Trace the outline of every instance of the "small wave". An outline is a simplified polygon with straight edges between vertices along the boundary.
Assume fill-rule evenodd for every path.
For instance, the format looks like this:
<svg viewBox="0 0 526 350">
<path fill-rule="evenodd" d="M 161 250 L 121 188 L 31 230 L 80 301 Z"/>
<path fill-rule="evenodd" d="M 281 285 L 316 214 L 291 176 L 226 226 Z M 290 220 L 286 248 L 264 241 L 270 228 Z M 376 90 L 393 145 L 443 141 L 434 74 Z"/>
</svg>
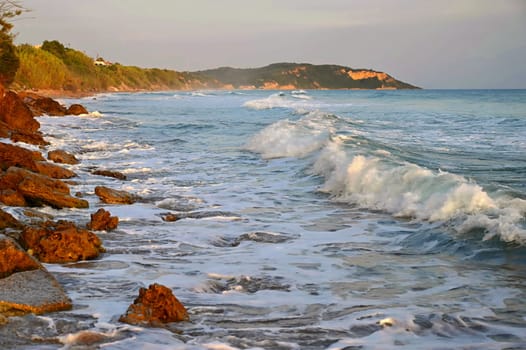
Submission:
<svg viewBox="0 0 526 350">
<path fill-rule="evenodd" d="M 261 290 L 273 290 L 290 292 L 290 285 L 282 283 L 283 278 L 278 276 L 247 276 L 243 275 L 238 277 L 213 274 L 209 274 L 210 279 L 204 284 L 194 289 L 195 292 L 202 293 L 227 294 L 232 292 L 253 294 Z"/>
</svg>

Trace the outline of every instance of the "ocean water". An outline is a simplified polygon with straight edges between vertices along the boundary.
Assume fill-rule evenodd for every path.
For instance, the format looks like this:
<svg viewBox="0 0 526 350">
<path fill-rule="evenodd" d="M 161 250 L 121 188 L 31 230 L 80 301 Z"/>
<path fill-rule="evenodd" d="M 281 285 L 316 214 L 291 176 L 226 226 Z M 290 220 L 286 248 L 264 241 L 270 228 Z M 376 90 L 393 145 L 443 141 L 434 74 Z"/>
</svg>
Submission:
<svg viewBox="0 0 526 350">
<path fill-rule="evenodd" d="M 80 102 L 95 113 L 80 117 L 41 117 L 42 130 L 51 144 L 48 149 L 60 148 L 78 155 L 81 164 L 70 167 L 80 175 L 71 192 L 81 192 L 90 203 L 90 210 L 55 210 L 44 207 L 43 212 L 82 223 L 89 221 L 89 215 L 102 206 L 122 220 L 117 231 L 99 233 L 108 252 L 99 260 L 60 265 L 46 265 L 65 287 L 74 304 L 73 311 L 34 317 L 25 339 L 39 340 L 20 344 L 28 348 L 191 349 L 526 349 L 526 91 L 420 91 L 218 91 L 103 94 L 66 103 Z M 165 284 L 187 306 L 192 321 L 171 325 L 167 329 L 134 327 L 117 322 L 140 289 L 153 283 Z M 143 199 L 131 206 L 103 205 L 93 193 L 98 184 L 135 193 Z M 90 175 L 91 171 L 101 168 L 125 172 L 128 181 Z M 161 220 L 168 212 L 182 217 L 173 223 Z M 83 331 L 63 325 L 75 321 Z M 86 334 L 98 335 L 87 343 Z"/>
</svg>

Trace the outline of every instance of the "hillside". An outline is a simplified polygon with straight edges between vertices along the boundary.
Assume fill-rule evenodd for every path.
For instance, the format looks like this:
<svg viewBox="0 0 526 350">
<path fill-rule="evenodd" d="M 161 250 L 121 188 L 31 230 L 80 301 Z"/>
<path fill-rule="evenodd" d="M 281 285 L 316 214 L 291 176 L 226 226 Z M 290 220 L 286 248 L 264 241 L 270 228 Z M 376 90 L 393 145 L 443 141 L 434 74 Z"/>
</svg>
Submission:
<svg viewBox="0 0 526 350">
<path fill-rule="evenodd" d="M 417 89 L 418 87 L 400 81 L 385 73 L 364 69 L 357 69 L 336 65 L 320 65 L 289 63 L 276 63 L 264 67 L 252 69 L 238 69 L 226 67 L 196 72 L 198 74 L 213 80 L 217 80 L 232 88 L 281 89 Z"/>
<path fill-rule="evenodd" d="M 20 66 L 16 74 L 12 87 L 17 90 L 41 90 L 54 91 L 60 94 L 81 94 L 112 91 L 215 89 L 414 89 L 418 87 L 396 80 L 386 73 L 334 65 L 321 65 L 286 63 L 279 63 L 260 68 L 246 69 L 222 68 L 193 72 L 179 72 L 175 70 L 142 68 L 112 63 L 100 58 L 94 59 L 79 51 L 66 47 L 57 41 L 45 41 L 42 45 L 37 47 L 25 44 L 17 46 L 17 53 L 20 60 Z"/>
<path fill-rule="evenodd" d="M 24 44 L 17 47 L 20 66 L 16 74 L 12 87 L 18 90 L 32 89 L 62 91 L 68 93 L 88 93 L 110 91 L 119 91 L 185 89 L 206 88 L 212 88 L 219 87 L 213 82 L 209 82 L 203 77 L 198 77 L 194 74 L 154 68 L 150 69 L 124 65 L 108 62 L 101 58 L 96 60 L 77 50 L 65 47 L 57 41 L 46 41 L 39 47 Z"/>
</svg>

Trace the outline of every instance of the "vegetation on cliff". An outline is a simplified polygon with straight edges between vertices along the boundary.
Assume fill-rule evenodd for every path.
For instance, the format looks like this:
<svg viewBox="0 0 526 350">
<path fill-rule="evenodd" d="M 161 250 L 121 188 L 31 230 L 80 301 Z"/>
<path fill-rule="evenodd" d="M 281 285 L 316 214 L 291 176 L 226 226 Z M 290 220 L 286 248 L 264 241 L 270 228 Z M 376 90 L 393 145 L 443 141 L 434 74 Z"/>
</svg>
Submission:
<svg viewBox="0 0 526 350">
<path fill-rule="evenodd" d="M 16 72 L 19 66 L 19 60 L 16 54 L 16 48 L 13 43 L 13 38 L 14 36 L 11 31 L 14 26 L 10 22 L 11 19 L 21 14 L 25 11 L 16 1 L 2 1 L 0 4 L 0 78 L 0 85 L 8 86 L 13 82 Z"/>
<path fill-rule="evenodd" d="M 108 62 L 101 58 L 94 59 L 79 51 L 66 47 L 58 41 L 45 41 L 42 45 L 37 47 L 26 44 L 20 45 L 17 50 L 20 64 L 13 86 L 19 90 L 27 89 L 56 90 L 70 92 L 86 92 L 152 90 L 217 88 L 252 89 L 413 89 L 417 87 L 395 79 L 386 73 L 363 69 L 356 69 L 335 65 L 321 65 L 286 63 L 276 63 L 265 67 L 249 69 L 239 69 L 226 67 L 196 72 L 180 72 L 164 69 L 148 69 Z"/>
<path fill-rule="evenodd" d="M 276 63 L 261 68 L 245 69 L 240 69 L 225 67 L 197 72 L 202 75 L 231 85 L 235 88 L 274 88 L 281 89 L 285 88 L 302 89 L 413 89 L 417 87 L 395 79 L 388 74 L 367 69 L 353 69 L 348 67 L 336 65 L 320 65 L 289 63 Z"/>
<path fill-rule="evenodd" d="M 207 87 L 190 73 L 183 73 L 165 69 L 148 69 L 107 62 L 101 59 L 95 60 L 80 51 L 69 48 L 57 41 L 44 41 L 40 47 L 23 44 L 18 47 L 18 54 L 20 61 L 20 65 L 14 81 L 14 87 L 18 89 L 30 89 L 61 90 L 73 92 L 86 92 L 144 90 L 175 89 L 186 89 L 194 87 Z"/>
</svg>

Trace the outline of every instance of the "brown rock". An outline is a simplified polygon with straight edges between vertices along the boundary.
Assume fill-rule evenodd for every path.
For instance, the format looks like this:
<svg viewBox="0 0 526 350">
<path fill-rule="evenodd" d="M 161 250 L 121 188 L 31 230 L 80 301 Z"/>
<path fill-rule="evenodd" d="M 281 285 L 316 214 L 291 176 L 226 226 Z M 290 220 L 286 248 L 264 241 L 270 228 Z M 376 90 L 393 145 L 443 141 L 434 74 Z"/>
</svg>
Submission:
<svg viewBox="0 0 526 350">
<path fill-rule="evenodd" d="M 22 228 L 23 224 L 21 223 L 10 214 L 0 209 L 0 229 L 11 228 Z M 0 237 L 2 237 L 1 235 L 0 233 Z"/>
<path fill-rule="evenodd" d="M 36 161 L 43 161 L 44 159 L 40 153 L 36 151 L 31 151 L 21 147 L 15 145 L 7 144 L 0 142 L 0 169 L 5 170 L 12 166 L 24 168 L 33 171 L 38 171 Z"/>
<path fill-rule="evenodd" d="M 43 175 L 56 179 L 68 179 L 76 176 L 76 174 L 72 171 L 59 166 L 52 163 L 46 162 L 36 162 L 37 172 Z"/>
<path fill-rule="evenodd" d="M 69 187 L 62 181 L 48 177 L 44 175 L 34 173 L 30 171 L 16 167 L 11 167 L 0 178 L 0 191 L 13 190 L 19 192 L 30 205 L 35 206 L 45 205 L 46 204 L 56 208 L 62 208 L 66 207 L 73 208 L 87 208 L 89 205 L 87 201 L 74 197 L 70 195 Z"/>
<path fill-rule="evenodd" d="M 137 197 L 125 191 L 116 190 L 103 186 L 98 186 L 94 189 L 96 194 L 104 203 L 111 204 L 132 204 L 136 201 Z"/>
<path fill-rule="evenodd" d="M 69 115 L 78 115 L 87 114 L 89 113 L 85 107 L 79 104 L 73 104 L 67 109 L 66 114 Z"/>
<path fill-rule="evenodd" d="M 106 170 L 99 169 L 92 172 L 92 174 L 102 176 L 108 177 L 112 177 L 121 180 L 126 180 L 126 176 L 125 175 L 121 173 L 116 171 Z"/>
<path fill-rule="evenodd" d="M 172 213 L 162 213 L 161 216 L 162 220 L 168 222 L 172 222 L 176 221 L 180 219 L 180 217 Z"/>
<path fill-rule="evenodd" d="M 148 325 L 152 326 L 161 325 L 165 323 L 184 321 L 190 320 L 188 314 L 182 303 L 175 297 L 170 289 L 162 285 L 156 284 L 151 284 L 148 289 L 142 288 L 139 291 L 139 295 L 129 307 L 125 314 L 120 317 L 118 321 L 134 325 Z"/>
<path fill-rule="evenodd" d="M 8 206 L 20 207 L 24 207 L 28 206 L 28 204 L 23 195 L 15 190 L 11 189 L 3 189 L 5 190 L 0 190 L 0 202 Z"/>
<path fill-rule="evenodd" d="M 72 305 L 70 300 L 60 285 L 52 275 L 44 269 L 33 270 L 15 273 L 6 278 L 0 279 L 0 310 L 9 313 L 19 314 L 19 312 L 40 314 L 44 313 L 71 309 Z"/>
<path fill-rule="evenodd" d="M 21 238 L 21 243 L 24 247 L 33 251 L 33 255 L 43 262 L 50 263 L 64 263 L 97 258 L 100 253 L 104 251 L 101 240 L 92 232 L 82 229 L 77 228 L 72 222 L 62 221 L 54 222 L 48 221 L 43 226 L 38 228 L 32 227 L 26 227 L 22 233 Z"/>
<path fill-rule="evenodd" d="M 49 145 L 50 143 L 44 140 L 43 136 L 40 132 L 28 133 L 27 133 L 23 131 L 18 130 L 14 131 L 10 131 L 10 139 L 15 142 L 22 142 L 30 144 L 42 146 Z"/>
<path fill-rule="evenodd" d="M 48 159 L 56 163 L 61 163 L 74 165 L 79 163 L 78 159 L 72 154 L 62 150 L 54 150 L 48 152 Z"/>
<path fill-rule="evenodd" d="M 39 129 L 40 125 L 34 118 L 33 114 L 18 95 L 11 91 L 7 91 L 0 101 L 0 121 L 4 122 L 13 130 L 21 130 L 27 133 L 31 133 L 35 132 Z"/>
<path fill-rule="evenodd" d="M 109 212 L 101 208 L 95 213 L 91 215 L 91 220 L 88 224 L 86 228 L 98 231 L 98 230 L 102 230 L 109 231 L 117 228 L 119 220 L 118 217 L 112 217 Z"/>
<path fill-rule="evenodd" d="M 10 276 L 13 273 L 38 269 L 42 267 L 39 262 L 28 254 L 12 239 L 0 233 L 0 279 Z"/>
<path fill-rule="evenodd" d="M 23 101 L 35 116 L 47 115 L 50 116 L 62 116 L 66 115 L 67 109 L 58 102 L 51 98 L 39 95 L 34 93 L 28 92 L 23 92 L 19 94 Z"/>
</svg>

